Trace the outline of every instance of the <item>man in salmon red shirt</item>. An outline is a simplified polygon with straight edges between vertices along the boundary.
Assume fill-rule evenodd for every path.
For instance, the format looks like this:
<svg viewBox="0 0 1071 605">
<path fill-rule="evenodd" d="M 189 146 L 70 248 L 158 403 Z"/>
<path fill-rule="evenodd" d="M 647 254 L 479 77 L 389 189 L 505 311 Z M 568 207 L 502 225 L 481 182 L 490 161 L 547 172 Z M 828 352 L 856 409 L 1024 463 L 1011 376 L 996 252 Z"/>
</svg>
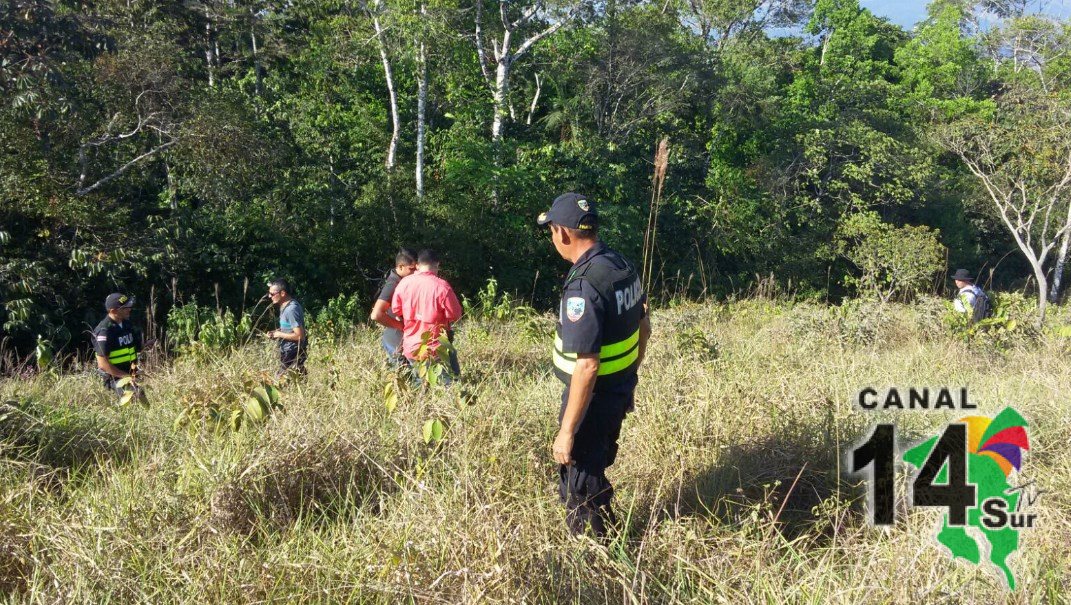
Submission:
<svg viewBox="0 0 1071 605">
<path fill-rule="evenodd" d="M 403 327 L 402 352 L 409 362 L 419 361 L 417 357 L 422 334 L 428 330 L 433 334 L 428 347 L 432 353 L 439 347 L 438 337 L 444 330 L 452 341 L 453 337 L 452 326 L 462 315 L 462 307 L 450 284 L 438 276 L 440 257 L 434 250 L 425 249 L 418 254 L 417 271 L 400 281 L 392 297 L 391 311 L 402 320 Z M 445 385 L 461 374 L 456 353 L 452 351 L 449 358 L 450 374 L 444 373 L 440 380 Z"/>
</svg>

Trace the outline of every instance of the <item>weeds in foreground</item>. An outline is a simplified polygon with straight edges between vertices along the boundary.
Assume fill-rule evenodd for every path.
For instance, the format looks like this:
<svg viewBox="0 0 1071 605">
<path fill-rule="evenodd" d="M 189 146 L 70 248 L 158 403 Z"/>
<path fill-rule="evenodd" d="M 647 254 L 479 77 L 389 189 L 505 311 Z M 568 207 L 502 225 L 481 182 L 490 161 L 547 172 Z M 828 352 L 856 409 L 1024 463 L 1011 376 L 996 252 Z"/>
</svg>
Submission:
<svg viewBox="0 0 1071 605">
<path fill-rule="evenodd" d="M 218 360 L 182 359 L 150 377 L 154 405 L 118 407 L 84 376 L 43 376 L 0 384 L 0 588 L 13 600 L 76 602 L 229 602 L 307 600 L 330 602 L 670 603 L 1065 602 L 1071 587 L 1065 564 L 1071 524 L 1061 512 L 1070 508 L 1071 455 L 1065 447 L 1071 368 L 1061 339 L 1011 339 L 1005 352 L 987 356 L 940 328 L 940 314 L 927 307 L 889 305 L 883 322 L 864 322 L 849 306 L 839 311 L 770 301 L 740 301 L 720 306 L 687 305 L 654 315 L 654 334 L 615 465 L 609 469 L 623 530 L 608 547 L 567 536 L 553 483 L 556 469 L 549 456 L 562 388 L 549 371 L 545 340 L 521 338 L 523 319 L 465 324 L 453 343 L 462 357 L 464 381 L 449 388 L 397 389 L 393 405 L 385 395 L 384 366 L 375 330 L 360 330 L 311 358 L 307 380 L 278 388 L 286 409 L 240 431 L 171 430 L 178 414 L 222 401 L 235 410 L 263 383 L 258 369 L 275 364 L 265 347 L 246 346 Z M 950 560 L 932 540 L 933 516 L 925 511 L 902 515 L 896 527 L 878 532 L 865 525 L 859 486 L 841 479 L 839 463 L 870 424 L 891 418 L 854 410 L 852 400 L 862 385 L 968 385 L 983 414 L 1014 404 L 1030 421 L 1032 450 L 1024 466 L 1052 490 L 1040 500 L 1042 529 L 1028 535 L 1012 563 L 1022 588 L 1011 596 L 985 570 Z M 897 416 L 904 434 L 924 434 L 954 418 L 941 413 Z M 459 403 L 458 385 L 477 395 Z"/>
</svg>

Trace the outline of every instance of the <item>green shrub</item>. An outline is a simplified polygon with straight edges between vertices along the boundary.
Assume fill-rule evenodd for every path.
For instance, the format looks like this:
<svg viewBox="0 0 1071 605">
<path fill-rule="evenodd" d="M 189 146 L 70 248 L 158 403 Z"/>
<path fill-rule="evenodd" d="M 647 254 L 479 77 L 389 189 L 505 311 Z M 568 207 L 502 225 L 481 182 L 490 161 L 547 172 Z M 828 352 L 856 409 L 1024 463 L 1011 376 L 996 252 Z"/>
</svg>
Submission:
<svg viewBox="0 0 1071 605">
<path fill-rule="evenodd" d="M 498 284 L 496 278 L 490 277 L 484 287 L 477 292 L 476 300 L 472 301 L 466 297 L 462 296 L 462 304 L 465 315 L 469 318 L 504 320 L 514 317 L 529 317 L 535 314 L 534 309 L 523 304 L 508 292 L 498 293 Z"/>
<path fill-rule="evenodd" d="M 1035 324 L 1037 301 L 1019 292 L 990 293 L 991 313 L 989 317 L 972 323 L 970 314 L 955 310 L 954 301 L 946 301 L 945 323 L 954 334 L 969 342 L 989 343 L 998 350 L 1007 350 L 1020 343 L 1036 339 L 1040 334 Z"/>
<path fill-rule="evenodd" d="M 315 315 L 310 323 L 310 332 L 321 338 L 336 340 L 349 334 L 360 321 L 364 314 L 364 308 L 356 295 L 349 295 L 343 294 L 329 300 L 325 306 Z"/>
<path fill-rule="evenodd" d="M 844 219 L 838 228 L 836 246 L 837 252 L 849 260 L 861 272 L 859 276 L 846 276 L 846 283 L 857 288 L 859 293 L 875 296 L 884 303 L 892 299 L 909 300 L 917 296 L 943 267 L 944 249 L 938 239 L 939 231 L 925 226 L 910 226 L 896 227 L 881 220 L 874 211 L 853 214 Z"/>
<path fill-rule="evenodd" d="M 167 335 L 169 346 L 176 351 L 187 354 L 199 354 L 210 351 L 224 351 L 233 349 L 249 341 L 253 333 L 253 318 L 247 313 L 238 318 L 228 309 L 221 313 L 199 306 L 195 301 L 184 305 L 173 307 L 168 314 L 167 323 Z"/>
</svg>

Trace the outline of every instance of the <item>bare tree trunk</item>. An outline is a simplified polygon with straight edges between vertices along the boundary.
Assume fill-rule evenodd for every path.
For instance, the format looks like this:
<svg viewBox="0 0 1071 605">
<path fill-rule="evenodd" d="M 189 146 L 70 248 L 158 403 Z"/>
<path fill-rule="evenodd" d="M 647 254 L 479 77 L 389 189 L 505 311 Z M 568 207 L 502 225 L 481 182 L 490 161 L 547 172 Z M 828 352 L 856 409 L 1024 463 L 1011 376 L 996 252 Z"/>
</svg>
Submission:
<svg viewBox="0 0 1071 605">
<path fill-rule="evenodd" d="M 373 14 L 372 19 L 381 59 L 383 65 L 389 100 L 392 122 L 392 135 L 388 147 L 385 163 L 387 171 L 391 173 L 396 163 L 396 153 L 400 135 L 400 121 L 397 98 L 394 84 L 392 67 L 387 52 L 385 36 L 377 15 Z M 377 12 L 382 3 L 378 2 L 374 5 Z"/>
<path fill-rule="evenodd" d="M 206 48 L 205 52 L 206 60 L 206 64 L 208 75 L 208 83 L 210 87 L 213 87 L 215 83 L 215 70 L 214 51 L 215 47 L 212 40 L 212 27 L 210 22 L 205 24 L 206 34 Z"/>
<path fill-rule="evenodd" d="M 538 72 L 535 75 L 536 90 L 535 90 L 526 121 L 526 125 L 531 125 L 541 92 L 541 78 Z"/>
<path fill-rule="evenodd" d="M 477 52 L 478 63 L 485 83 L 491 86 L 491 80 L 488 68 L 488 62 L 486 53 L 483 42 L 482 21 L 482 14 L 483 4 L 482 0 L 476 0 L 475 31 L 475 40 Z"/>
<path fill-rule="evenodd" d="M 259 98 L 262 94 L 262 72 L 259 59 L 257 39 L 255 32 L 255 27 L 251 27 L 250 35 L 251 39 L 253 60 L 255 75 L 255 95 Z M 254 20 L 256 18 L 254 14 Z"/>
<path fill-rule="evenodd" d="M 1048 299 L 1046 295 L 1048 283 L 1043 268 L 1040 264 L 1032 263 L 1034 274 L 1038 282 L 1038 291 L 1039 295 L 1038 310 L 1038 317 L 1037 324 L 1039 327 L 1043 324 L 1048 302 Z"/>
<path fill-rule="evenodd" d="M 421 37 L 417 45 L 418 53 L 417 59 L 419 72 L 417 79 L 418 83 L 417 106 L 416 163 L 415 169 L 416 189 L 417 201 L 422 200 L 424 195 L 424 184 L 423 173 L 425 146 L 425 133 L 426 103 L 428 83 L 427 76 L 427 64 L 426 49 L 422 32 Z M 422 20 L 426 15 L 426 10 L 422 2 L 420 9 Z"/>
<path fill-rule="evenodd" d="M 1071 243 L 1071 229 L 1068 229 L 1063 235 L 1055 266 L 1052 285 L 1049 295 L 1050 301 L 1054 303 L 1058 301 L 1062 280 L 1062 276 L 1065 268 L 1068 250 Z M 1065 225 L 1071 225 L 1071 204 L 1068 205 L 1068 213 Z"/>
<path fill-rule="evenodd" d="M 1042 245 L 1040 255 L 1034 250 L 1013 222 L 1006 209 L 1000 205 L 998 197 L 999 193 L 991 190 L 990 194 L 997 201 L 1002 220 L 1008 228 L 1018 246 L 1030 265 L 1038 284 L 1038 313 L 1037 324 L 1039 328 L 1043 322 L 1048 300 L 1047 295 L 1047 280 L 1044 270 L 1044 264 L 1048 254 L 1052 249 L 1051 245 Z M 972 172 L 977 169 L 971 164 L 967 163 Z"/>
<path fill-rule="evenodd" d="M 164 163 L 164 168 L 166 177 L 168 194 L 170 201 L 170 206 L 172 211 L 178 211 L 178 198 L 177 189 L 169 162 L 165 160 Z"/>
<path fill-rule="evenodd" d="M 492 127 L 492 141 L 496 147 L 500 145 L 503 137 L 504 122 L 507 114 L 506 101 L 509 90 L 509 77 L 512 58 L 509 54 L 509 31 L 503 37 L 502 55 L 499 59 L 496 69 L 495 86 L 493 100 L 494 113 Z"/>
<path fill-rule="evenodd" d="M 570 19 L 570 14 L 543 30 L 526 38 L 513 52 L 512 47 L 513 33 L 519 28 L 529 23 L 542 8 L 542 4 L 536 4 L 524 10 L 521 16 L 515 22 L 509 19 L 507 13 L 507 2 L 501 1 L 499 5 L 503 31 L 501 41 L 494 39 L 494 57 L 496 61 L 495 80 L 492 87 L 493 101 L 492 139 L 495 168 L 501 168 L 501 145 L 503 138 L 505 117 L 514 110 L 508 99 L 510 73 L 514 63 L 526 54 L 531 47 L 543 38 L 554 33 Z M 483 44 L 481 38 L 481 0 L 477 0 L 477 14 L 476 29 L 477 47 L 482 72 L 487 76 L 487 71 L 482 52 Z M 493 204 L 498 205 L 498 186 L 496 181 L 492 195 Z"/>
</svg>

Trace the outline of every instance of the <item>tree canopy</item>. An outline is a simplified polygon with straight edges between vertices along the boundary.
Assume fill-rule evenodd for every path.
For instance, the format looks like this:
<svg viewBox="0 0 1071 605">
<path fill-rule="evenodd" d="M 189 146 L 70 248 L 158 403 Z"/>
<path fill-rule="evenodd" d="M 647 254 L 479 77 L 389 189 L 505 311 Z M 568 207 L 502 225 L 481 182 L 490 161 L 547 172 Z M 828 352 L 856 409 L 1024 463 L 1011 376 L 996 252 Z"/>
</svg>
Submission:
<svg viewBox="0 0 1071 605">
<path fill-rule="evenodd" d="M 792 282 L 802 295 L 834 296 L 875 291 L 883 299 L 908 296 L 949 265 L 966 266 L 1003 286 L 1031 282 L 1055 300 L 1059 293 L 1071 222 L 1067 124 L 1071 122 L 1071 23 L 1009 5 L 934 0 L 927 19 L 909 32 L 849 0 L 525 1 L 456 0 L 292 1 L 10 0 L 0 10 L 0 322 L 16 346 L 27 347 L 39 333 L 62 345 L 96 322 L 105 294 L 119 289 L 167 306 L 195 299 L 238 308 L 246 295 L 242 285 L 285 275 L 312 309 L 343 293 L 369 301 L 398 246 L 436 247 L 445 254 L 444 270 L 460 292 L 474 292 L 490 278 L 538 305 L 552 302 L 564 268 L 533 219 L 558 193 L 578 189 L 598 201 L 605 240 L 638 262 L 648 224 L 655 148 L 666 137 L 669 155 L 649 282 L 656 297 L 731 292 L 768 273 Z M 1008 204 L 1041 217 L 1027 224 L 1007 218 Z M 907 265 L 895 255 L 925 253 Z"/>
</svg>

